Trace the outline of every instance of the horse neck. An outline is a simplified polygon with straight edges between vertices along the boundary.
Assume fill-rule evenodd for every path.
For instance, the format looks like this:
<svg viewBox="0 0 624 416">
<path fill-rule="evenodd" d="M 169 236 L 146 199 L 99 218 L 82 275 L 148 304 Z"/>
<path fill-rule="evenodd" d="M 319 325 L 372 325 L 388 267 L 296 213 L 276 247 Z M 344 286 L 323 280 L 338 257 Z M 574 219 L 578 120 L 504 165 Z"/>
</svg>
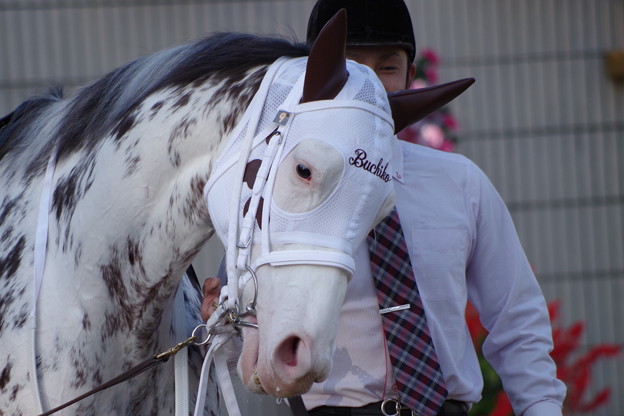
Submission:
<svg viewBox="0 0 624 416">
<path fill-rule="evenodd" d="M 253 95 L 254 85 L 233 98 L 224 93 L 222 84 L 218 86 L 205 85 L 200 87 L 167 91 L 148 97 L 132 115 L 133 125 L 121 138 L 105 140 L 90 154 L 79 152 L 70 156 L 57 166 L 53 211 L 59 222 L 51 224 L 50 241 L 55 243 L 49 254 L 46 276 L 68 276 L 63 289 L 82 299 L 99 299 L 96 303 L 83 302 L 92 312 L 101 314 L 103 335 L 135 334 L 137 328 L 153 342 L 153 331 L 160 323 L 164 307 L 170 301 L 184 270 L 213 232 L 203 193 L 213 162 L 220 152 L 226 138 Z M 76 281 L 86 281 L 92 284 L 76 286 Z"/>
</svg>

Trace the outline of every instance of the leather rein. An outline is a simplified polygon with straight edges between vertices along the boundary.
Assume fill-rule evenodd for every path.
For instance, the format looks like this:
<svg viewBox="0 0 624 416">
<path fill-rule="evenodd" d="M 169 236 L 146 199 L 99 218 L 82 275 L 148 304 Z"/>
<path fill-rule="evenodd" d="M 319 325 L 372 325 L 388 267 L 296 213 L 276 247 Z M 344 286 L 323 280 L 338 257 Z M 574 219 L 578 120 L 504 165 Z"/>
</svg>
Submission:
<svg viewBox="0 0 624 416">
<path fill-rule="evenodd" d="M 39 415 L 40 416 L 49 416 L 65 408 L 97 393 L 133 378 L 157 365 L 168 361 L 170 357 L 174 355 L 183 348 L 187 347 L 195 342 L 196 338 L 197 337 L 193 336 L 166 351 L 156 355 L 149 359 L 142 362 L 116 377 L 81 395 L 57 407 Z"/>
</svg>

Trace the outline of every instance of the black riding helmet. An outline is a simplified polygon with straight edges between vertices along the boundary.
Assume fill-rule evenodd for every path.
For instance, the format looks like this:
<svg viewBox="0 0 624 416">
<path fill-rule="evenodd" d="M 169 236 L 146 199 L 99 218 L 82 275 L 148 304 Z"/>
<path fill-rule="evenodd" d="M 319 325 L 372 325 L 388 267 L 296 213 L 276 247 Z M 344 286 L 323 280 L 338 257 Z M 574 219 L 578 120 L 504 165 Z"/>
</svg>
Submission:
<svg viewBox="0 0 624 416">
<path fill-rule="evenodd" d="M 338 11 L 343 8 L 347 10 L 347 45 L 352 46 L 397 45 L 407 52 L 410 62 L 414 61 L 416 48 L 413 28 L 409 12 L 403 0 L 318 0 L 312 11 L 308 22 L 307 33 L 307 44 L 312 44 L 327 21 Z"/>
</svg>

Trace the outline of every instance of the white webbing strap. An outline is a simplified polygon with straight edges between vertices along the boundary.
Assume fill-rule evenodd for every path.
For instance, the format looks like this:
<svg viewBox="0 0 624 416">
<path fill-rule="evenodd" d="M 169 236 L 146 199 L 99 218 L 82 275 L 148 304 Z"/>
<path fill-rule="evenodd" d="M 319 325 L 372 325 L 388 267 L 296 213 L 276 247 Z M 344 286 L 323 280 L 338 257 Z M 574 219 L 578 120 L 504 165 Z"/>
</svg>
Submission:
<svg viewBox="0 0 624 416">
<path fill-rule="evenodd" d="M 244 218 L 237 247 L 238 251 L 237 268 L 244 271 L 249 255 L 249 251 L 251 247 L 251 242 L 255 225 L 256 214 L 263 191 L 271 168 L 275 159 L 278 149 L 282 142 L 280 136 L 282 132 L 276 131 L 278 137 L 270 140 L 267 148 L 264 153 L 260 168 L 257 173 L 252 192 L 252 196 L 248 211 Z"/>
<path fill-rule="evenodd" d="M 222 335 L 214 339 L 204 359 L 202 367 L 195 406 L 194 415 L 197 416 L 203 416 L 208 383 L 209 381 L 209 375 L 211 364 L 214 358 L 215 349 L 223 344 Z"/>
<path fill-rule="evenodd" d="M 36 317 L 38 299 L 42 283 L 45 266 L 47 247 L 49 221 L 49 217 L 52 189 L 52 184 L 55 168 L 56 153 L 54 152 L 50 157 L 47 166 L 41 194 L 35 238 L 34 255 L 34 275 L 32 307 L 30 314 L 32 318 Z"/>
<path fill-rule="evenodd" d="M 38 413 L 44 412 L 40 395 L 36 359 L 36 351 L 37 305 L 43 278 L 45 267 L 47 248 L 50 209 L 51 203 L 52 185 L 55 170 L 56 152 L 52 152 L 48 162 L 41 195 L 35 236 L 34 253 L 33 295 L 32 300 L 32 305 L 29 317 L 30 341 L 31 375 L 33 395 L 35 400 L 35 404 L 38 408 Z"/>
<path fill-rule="evenodd" d="M 259 257 L 254 263 L 252 267 L 255 270 L 263 264 L 269 264 L 272 266 L 279 266 L 305 264 L 312 265 L 324 265 L 334 267 L 341 268 L 353 275 L 355 268 L 355 262 L 351 256 L 343 252 L 339 252 L 323 250 L 284 250 L 282 251 L 273 251 L 266 255 Z"/>
<path fill-rule="evenodd" d="M 270 228 L 267 218 L 271 202 L 270 194 L 265 191 L 270 176 L 274 176 L 276 171 L 275 165 L 280 159 L 288 131 L 289 123 L 293 121 L 291 117 L 286 124 L 278 124 L 276 134 L 281 135 L 270 140 L 267 148 L 264 153 L 260 168 L 256 176 L 250 206 L 246 216 L 243 220 L 243 226 L 239 233 L 237 229 L 231 227 L 227 230 L 229 239 L 226 256 L 229 293 L 231 297 L 236 292 L 237 299 L 228 298 L 230 305 L 238 299 L 239 284 L 241 273 L 232 273 L 236 270 L 246 272 L 255 225 L 255 219 L 261 197 L 264 198 L 265 209 L 263 211 L 263 219 L 266 229 Z M 281 106 L 281 111 L 292 112 L 301 99 L 305 75 L 304 71 L 295 83 Z M 238 212 L 242 195 L 239 191 L 236 204 L 232 203 L 232 214 Z M 252 148 L 248 145 L 248 153 L 241 153 L 241 160 L 247 161 Z M 237 244 L 233 246 L 231 238 L 233 231 L 239 236 Z M 254 124 L 250 123 L 247 131 L 255 131 L 258 120 L 255 120 Z M 252 135 L 248 140 L 253 142 L 258 138 Z M 229 224 L 232 224 L 232 218 L 238 215 L 231 215 Z M 244 171 L 244 165 L 241 172 L 241 181 Z M 259 116 L 261 111 L 257 111 Z M 231 264 L 232 260 L 236 263 Z M 238 218 L 235 223 L 238 224 Z"/>
<path fill-rule="evenodd" d="M 276 74 L 287 59 L 279 57 L 268 69 L 256 93 L 241 120 L 230 136 L 230 140 L 237 137 L 246 126 L 246 134 L 234 168 L 238 176 L 235 182 L 236 188 L 232 190 L 230 202 L 230 213 L 235 215 L 230 215 L 228 226 L 226 260 L 226 266 L 230 295 L 227 300 L 228 307 L 233 309 L 237 308 L 238 292 L 238 275 L 236 264 L 237 251 L 230 248 L 236 247 L 239 236 L 238 225 L 239 218 L 238 214 L 243 182 L 243 178 L 249 155 L 253 146 L 255 135 L 255 130 L 260 118 L 262 106 L 266 99 L 270 87 Z M 210 189 L 214 183 L 225 171 L 218 175 L 214 171 L 210 181 L 206 184 L 205 191 Z"/>
<path fill-rule="evenodd" d="M 214 334 L 209 349 L 205 356 L 201 371 L 194 416 L 203 416 L 208 383 L 211 364 L 214 362 L 220 390 L 226 405 L 227 411 L 229 416 L 241 416 L 231 378 L 227 364 L 227 353 L 222 347 L 235 335 L 232 333 Z"/>
<path fill-rule="evenodd" d="M 312 245 L 321 249 L 326 249 L 342 251 L 350 255 L 353 255 L 353 246 L 347 239 L 339 237 L 309 232 L 293 231 L 272 232 L 270 236 L 272 245 L 300 244 L 308 246 Z"/>
<path fill-rule="evenodd" d="M 183 348 L 174 355 L 174 373 L 175 395 L 175 416 L 188 416 L 189 412 L 189 381 L 188 358 L 188 348 Z M 173 311 L 173 320 L 175 340 L 176 343 L 184 341 L 187 338 L 185 313 L 184 292 L 179 284 L 174 298 Z"/>
<path fill-rule="evenodd" d="M 214 352 L 214 361 L 219 385 L 226 405 L 227 411 L 229 416 L 241 416 L 241 415 L 231 377 L 227 364 L 227 353 L 221 346 L 220 344 Z M 229 338 L 223 342 L 225 343 L 230 339 Z"/>
</svg>

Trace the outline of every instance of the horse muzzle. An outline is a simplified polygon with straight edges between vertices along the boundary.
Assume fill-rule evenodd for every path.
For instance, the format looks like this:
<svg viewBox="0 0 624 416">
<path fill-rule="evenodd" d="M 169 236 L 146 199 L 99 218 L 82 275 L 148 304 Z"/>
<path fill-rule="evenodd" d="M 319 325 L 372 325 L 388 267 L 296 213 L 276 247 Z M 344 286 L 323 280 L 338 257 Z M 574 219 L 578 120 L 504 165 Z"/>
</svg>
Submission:
<svg viewBox="0 0 624 416">
<path fill-rule="evenodd" d="M 331 368 L 339 313 L 344 300 L 349 273 L 341 268 L 314 265 L 304 266 L 290 266 L 272 267 L 270 272 L 262 273 L 268 266 L 263 266 L 258 271 L 259 279 L 257 319 L 258 329 L 243 328 L 243 349 L 238 366 L 239 374 L 246 387 L 255 393 L 264 393 L 278 397 L 288 397 L 307 392 L 314 382 L 324 381 Z"/>
</svg>

